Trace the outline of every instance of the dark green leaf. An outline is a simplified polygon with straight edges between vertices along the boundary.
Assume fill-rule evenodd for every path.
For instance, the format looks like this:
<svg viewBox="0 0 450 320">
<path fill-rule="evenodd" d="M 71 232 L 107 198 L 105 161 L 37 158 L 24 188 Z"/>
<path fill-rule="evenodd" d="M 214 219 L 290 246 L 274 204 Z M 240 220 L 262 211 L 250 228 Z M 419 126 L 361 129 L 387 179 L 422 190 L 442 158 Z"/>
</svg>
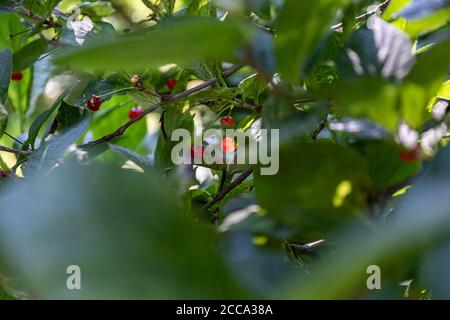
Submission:
<svg viewBox="0 0 450 320">
<path fill-rule="evenodd" d="M 87 130 L 91 117 L 91 116 L 86 110 L 82 118 L 79 122 L 72 126 L 63 130 L 49 140 L 42 143 L 37 150 L 33 152 L 26 164 L 26 175 L 33 175 L 41 173 L 45 174 L 57 164 L 63 157 L 71 145 L 76 142 L 79 137 Z"/>
<path fill-rule="evenodd" d="M 5 104 L 7 100 L 8 96 L 8 92 L 11 74 L 12 64 L 12 55 L 10 49 L 0 50 L 0 137 L 2 136 L 4 131 L 6 128 L 8 118 L 8 114 L 5 108 Z"/>
<path fill-rule="evenodd" d="M 23 145 L 28 146 L 34 147 L 36 139 L 41 129 L 49 119 L 54 111 L 58 108 L 63 100 L 69 92 L 71 88 L 68 88 L 55 100 L 50 108 L 39 115 L 33 123 L 32 123 L 28 133 L 28 137 L 26 142 Z"/>
<path fill-rule="evenodd" d="M 48 46 L 47 40 L 40 38 L 26 45 L 18 51 L 14 53 L 13 58 L 13 71 L 19 71 L 24 70 L 32 66 L 36 61 L 46 50 Z"/>
<path fill-rule="evenodd" d="M 261 206 L 274 216 L 289 224 L 301 227 L 304 239 L 317 240 L 324 236 L 324 232 L 329 230 L 361 213 L 360 210 L 364 207 L 366 194 L 370 186 L 370 181 L 362 158 L 351 148 L 325 141 L 320 140 L 313 144 L 299 143 L 286 145 L 280 148 L 279 171 L 276 175 L 267 176 L 256 174 L 254 178 L 257 196 Z"/>
<path fill-rule="evenodd" d="M 320 39 L 328 30 L 336 16 L 338 9 L 350 1 L 343 0 L 304 0 L 300 1 L 296 0 L 286 0 L 279 17 L 279 25 L 277 28 L 277 36 L 275 42 L 278 66 L 282 77 L 289 81 L 295 82 L 299 80 L 300 71 L 304 64 L 308 55 L 315 47 Z"/>
</svg>

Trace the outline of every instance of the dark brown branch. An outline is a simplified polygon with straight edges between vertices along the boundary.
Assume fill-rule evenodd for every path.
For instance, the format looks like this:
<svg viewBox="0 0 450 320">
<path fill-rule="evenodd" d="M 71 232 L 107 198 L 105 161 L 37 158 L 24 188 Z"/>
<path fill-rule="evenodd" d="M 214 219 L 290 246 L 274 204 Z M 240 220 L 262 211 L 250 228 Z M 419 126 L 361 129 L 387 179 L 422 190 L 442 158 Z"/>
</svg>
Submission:
<svg viewBox="0 0 450 320">
<path fill-rule="evenodd" d="M 215 78 L 194 87 L 187 90 L 166 98 L 160 102 L 144 110 L 144 112 L 129 121 L 117 129 L 113 132 L 97 140 L 95 140 L 79 146 L 82 149 L 86 149 L 103 143 L 108 142 L 114 138 L 122 136 L 129 127 L 150 113 L 165 105 L 170 103 L 184 98 L 192 94 L 202 90 L 211 86 L 217 83 L 219 79 Z M 243 67 L 243 65 L 236 65 L 223 72 L 223 77 L 225 78 L 230 76 L 237 71 Z"/>
<path fill-rule="evenodd" d="M 213 197 L 213 199 L 202 207 L 203 210 L 207 210 L 223 199 L 224 197 L 240 184 L 248 177 L 252 174 L 253 170 L 254 169 L 250 168 L 245 171 L 234 180 L 217 194 Z"/>
<path fill-rule="evenodd" d="M 26 156 L 30 154 L 30 152 L 25 150 L 19 150 L 3 146 L 0 146 L 0 151 L 2 151 L 16 154 L 17 155 Z"/>
</svg>

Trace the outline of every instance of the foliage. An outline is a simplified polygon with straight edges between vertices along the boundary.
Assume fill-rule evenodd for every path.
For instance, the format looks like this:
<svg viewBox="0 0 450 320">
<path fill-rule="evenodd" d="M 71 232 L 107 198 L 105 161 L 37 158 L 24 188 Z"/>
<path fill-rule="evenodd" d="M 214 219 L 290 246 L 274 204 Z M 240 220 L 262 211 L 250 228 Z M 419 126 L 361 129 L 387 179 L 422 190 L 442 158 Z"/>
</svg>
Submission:
<svg viewBox="0 0 450 320">
<path fill-rule="evenodd" d="M 450 192 L 448 132 L 450 44 L 450 0 L 331 1 L 265 0 L 86 1 L 0 0 L 0 299 L 67 298 L 187 299 L 218 298 L 376 298 L 413 299 L 450 298 L 450 207 L 445 200 Z M 257 139 L 260 129 L 279 129 L 279 171 L 274 175 L 261 174 L 261 164 L 178 165 L 170 155 L 176 143 L 169 138 L 180 127 L 197 136 L 202 129 L 221 128 L 221 117 L 232 117 L 231 125 Z M 66 289 L 66 267 L 75 264 L 82 269 L 82 290 Z M 366 287 L 367 266 L 378 265 L 382 271 L 382 289 L 370 290 Z M 213 143 L 214 137 L 205 137 L 199 149 Z"/>
</svg>

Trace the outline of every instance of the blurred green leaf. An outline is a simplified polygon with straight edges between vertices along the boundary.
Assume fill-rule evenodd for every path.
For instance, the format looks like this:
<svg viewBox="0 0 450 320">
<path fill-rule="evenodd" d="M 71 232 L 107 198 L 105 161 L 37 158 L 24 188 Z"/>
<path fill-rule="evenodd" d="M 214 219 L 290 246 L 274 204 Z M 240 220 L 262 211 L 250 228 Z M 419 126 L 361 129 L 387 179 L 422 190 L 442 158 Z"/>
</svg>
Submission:
<svg viewBox="0 0 450 320">
<path fill-rule="evenodd" d="M 415 0 L 404 7 L 395 17 L 407 19 L 407 22 L 405 30 L 411 37 L 415 37 L 419 35 L 428 33 L 448 24 L 450 21 L 450 1 L 446 0 Z"/>
<path fill-rule="evenodd" d="M 192 18 L 166 21 L 161 27 L 149 31 L 131 34 L 108 41 L 100 41 L 95 44 L 67 51 L 59 57 L 58 62 L 78 66 L 91 67 L 99 69 L 104 68 L 111 68 L 115 69 L 124 67 L 130 69 L 144 67 L 155 67 L 169 63 L 187 64 L 197 61 L 202 58 L 232 58 L 234 52 L 245 40 L 251 28 L 246 28 L 236 23 L 220 23 L 214 20 L 205 18 Z"/>
<path fill-rule="evenodd" d="M 255 175 L 255 185 L 257 195 L 260 205 L 272 215 L 291 225 L 297 226 L 302 229 L 303 238 L 311 240 L 317 240 L 324 236 L 324 232 L 329 231 L 353 217 L 360 214 L 365 204 L 365 197 L 370 187 L 371 183 L 362 158 L 355 151 L 350 148 L 327 141 L 318 140 L 315 144 L 299 143 L 293 143 L 280 148 L 280 166 L 279 171 L 276 175 L 270 176 Z"/>
<path fill-rule="evenodd" d="M 76 299 L 163 299 L 242 298 L 246 296 L 237 281 L 232 278 L 223 260 L 214 247 L 214 233 L 193 220 L 182 212 L 177 187 L 170 181 L 154 174 L 142 174 L 130 172 L 107 166 L 71 167 L 64 170 L 58 170 L 49 176 L 36 179 L 14 186 L 10 191 L 16 196 L 27 194 L 25 199 L 12 198 L 2 202 L 0 212 L 2 248 L 14 248 L 14 250 L 1 250 L 2 258 L 9 258 L 12 274 L 24 281 L 27 288 L 34 288 L 39 299 L 65 298 Z M 81 269 L 81 290 L 68 290 L 66 286 L 67 277 L 66 270 L 69 265 L 78 265 Z"/>
<path fill-rule="evenodd" d="M 133 162 L 144 170 L 148 169 L 153 167 L 153 163 L 151 160 L 144 156 L 132 150 L 116 145 L 112 144 L 108 144 L 111 149 L 122 156 L 129 160 L 133 161 Z"/>
<path fill-rule="evenodd" d="M 373 184 L 373 188 L 377 190 L 387 188 L 401 183 L 405 183 L 408 179 L 413 177 L 421 171 L 422 167 L 420 161 L 414 161 L 410 163 L 406 163 L 401 159 L 400 154 L 401 149 L 392 141 L 361 141 L 356 145 L 362 154 L 366 163 L 367 168 Z"/>
<path fill-rule="evenodd" d="M 303 299 L 342 299 L 371 294 L 366 285 L 366 281 L 369 275 L 366 270 L 371 265 L 376 265 L 381 268 L 383 284 L 390 282 L 399 283 L 408 278 L 408 265 L 413 259 L 421 256 L 430 246 L 448 238 L 448 231 L 450 227 L 450 217 L 448 213 L 448 195 L 450 191 L 450 170 L 448 164 L 450 160 L 450 150 L 448 146 L 433 162 L 423 175 L 403 198 L 400 204 L 390 215 L 390 219 L 382 227 L 371 230 L 344 229 L 332 238 L 339 247 L 339 253 L 328 256 L 324 263 L 317 266 L 314 271 L 312 276 L 304 277 L 290 285 L 290 298 Z M 438 291 L 445 296 L 436 295 L 432 298 L 448 298 L 448 292 Z"/>
</svg>

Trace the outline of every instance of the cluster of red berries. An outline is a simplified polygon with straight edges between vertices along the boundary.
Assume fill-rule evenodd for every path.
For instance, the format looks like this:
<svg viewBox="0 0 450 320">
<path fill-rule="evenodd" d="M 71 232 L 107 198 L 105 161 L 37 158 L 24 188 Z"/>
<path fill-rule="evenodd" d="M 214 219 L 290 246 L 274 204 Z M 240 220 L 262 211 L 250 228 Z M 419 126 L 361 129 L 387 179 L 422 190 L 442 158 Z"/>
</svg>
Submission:
<svg viewBox="0 0 450 320">
<path fill-rule="evenodd" d="M 19 81 L 23 79 L 23 73 L 21 72 L 16 72 L 11 75 L 11 80 L 15 81 Z"/>
<path fill-rule="evenodd" d="M 100 97 L 96 96 L 97 95 L 92 95 L 91 99 L 87 101 L 87 108 L 92 111 L 95 112 L 97 112 L 100 108 L 101 104 L 101 100 Z"/>
<path fill-rule="evenodd" d="M 404 150 L 400 151 L 400 156 L 403 161 L 408 163 L 413 162 L 420 159 L 420 147 L 421 146 L 417 145 L 411 150 Z"/>
</svg>

